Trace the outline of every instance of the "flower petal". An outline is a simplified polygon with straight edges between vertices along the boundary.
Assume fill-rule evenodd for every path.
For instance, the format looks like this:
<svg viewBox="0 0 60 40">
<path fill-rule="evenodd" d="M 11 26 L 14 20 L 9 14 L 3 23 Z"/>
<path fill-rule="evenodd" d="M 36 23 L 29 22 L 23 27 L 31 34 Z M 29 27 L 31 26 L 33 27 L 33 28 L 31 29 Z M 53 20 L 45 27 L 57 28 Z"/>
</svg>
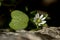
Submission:
<svg viewBox="0 0 60 40">
<path fill-rule="evenodd" d="M 40 22 L 38 25 L 39 26 L 41 26 Z"/>
<path fill-rule="evenodd" d="M 45 17 L 40 20 L 45 20 L 47 18 Z"/>
<path fill-rule="evenodd" d="M 34 19 L 35 20 L 36 20 L 35 16 Z"/>
<path fill-rule="evenodd" d="M 39 18 L 39 14 L 38 12 L 35 16 L 35 18 Z"/>
<path fill-rule="evenodd" d="M 43 17 L 43 13 L 40 17 L 41 20 Z"/>
<path fill-rule="evenodd" d="M 45 24 L 47 22 L 45 21 L 41 21 L 43 22 L 39 24 Z"/>
</svg>

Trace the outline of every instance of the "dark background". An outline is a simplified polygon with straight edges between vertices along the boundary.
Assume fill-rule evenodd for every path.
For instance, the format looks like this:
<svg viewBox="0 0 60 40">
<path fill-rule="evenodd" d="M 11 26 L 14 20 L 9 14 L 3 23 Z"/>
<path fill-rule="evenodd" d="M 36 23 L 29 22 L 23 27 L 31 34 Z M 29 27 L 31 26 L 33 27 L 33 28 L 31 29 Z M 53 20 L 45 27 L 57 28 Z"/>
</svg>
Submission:
<svg viewBox="0 0 60 40">
<path fill-rule="evenodd" d="M 11 14 L 10 9 L 15 10 L 20 10 L 24 12 L 28 15 L 30 14 L 28 13 L 34 10 L 40 10 L 48 12 L 48 13 L 51 18 L 52 19 L 48 20 L 47 21 L 48 26 L 56 26 L 56 27 L 60 26 L 60 1 L 58 0 L 57 1 L 46 6 L 47 5 L 41 4 L 44 2 L 41 0 L 15 0 L 15 2 L 11 2 L 10 0 L 6 0 L 2 1 L 2 4 L 0 8 L 0 24 L 1 22 L 3 23 L 1 24 L 0 25 L 0 28 L 6 28 L 10 26 L 8 25 L 11 20 L 11 17 L 10 12 Z M 28 6 L 29 10 L 27 13 L 25 10 L 25 6 Z"/>
</svg>

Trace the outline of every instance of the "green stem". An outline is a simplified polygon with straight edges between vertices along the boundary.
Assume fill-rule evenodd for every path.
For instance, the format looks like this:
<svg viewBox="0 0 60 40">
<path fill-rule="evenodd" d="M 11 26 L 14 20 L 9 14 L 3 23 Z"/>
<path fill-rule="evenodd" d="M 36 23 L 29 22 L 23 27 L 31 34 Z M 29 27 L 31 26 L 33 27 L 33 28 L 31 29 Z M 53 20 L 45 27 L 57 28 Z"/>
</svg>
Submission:
<svg viewBox="0 0 60 40">
<path fill-rule="evenodd" d="M 37 30 L 39 28 L 38 24 L 37 26 Z"/>
</svg>

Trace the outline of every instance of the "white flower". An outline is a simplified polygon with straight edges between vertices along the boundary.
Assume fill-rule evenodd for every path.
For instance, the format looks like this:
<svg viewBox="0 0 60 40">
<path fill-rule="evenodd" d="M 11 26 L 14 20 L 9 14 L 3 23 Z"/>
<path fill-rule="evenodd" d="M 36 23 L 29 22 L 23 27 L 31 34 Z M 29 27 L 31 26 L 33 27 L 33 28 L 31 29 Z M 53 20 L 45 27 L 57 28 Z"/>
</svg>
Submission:
<svg viewBox="0 0 60 40">
<path fill-rule="evenodd" d="M 37 13 L 34 18 L 34 20 L 33 20 L 36 25 L 39 26 L 40 26 L 46 23 L 45 19 L 47 18 L 45 17 L 43 17 L 43 13 L 40 17 L 39 13 Z"/>
</svg>

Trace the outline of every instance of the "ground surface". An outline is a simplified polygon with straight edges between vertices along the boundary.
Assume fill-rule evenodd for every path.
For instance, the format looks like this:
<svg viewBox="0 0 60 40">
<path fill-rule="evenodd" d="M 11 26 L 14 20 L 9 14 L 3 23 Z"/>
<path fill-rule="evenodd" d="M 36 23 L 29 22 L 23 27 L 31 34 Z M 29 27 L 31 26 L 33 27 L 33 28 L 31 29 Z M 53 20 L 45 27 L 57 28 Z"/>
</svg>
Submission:
<svg viewBox="0 0 60 40">
<path fill-rule="evenodd" d="M 0 32 L 0 40 L 60 40 L 60 27 L 51 27 L 49 28 L 44 28 L 40 30 L 36 31 L 28 31 L 22 30 L 15 32 Z"/>
</svg>

